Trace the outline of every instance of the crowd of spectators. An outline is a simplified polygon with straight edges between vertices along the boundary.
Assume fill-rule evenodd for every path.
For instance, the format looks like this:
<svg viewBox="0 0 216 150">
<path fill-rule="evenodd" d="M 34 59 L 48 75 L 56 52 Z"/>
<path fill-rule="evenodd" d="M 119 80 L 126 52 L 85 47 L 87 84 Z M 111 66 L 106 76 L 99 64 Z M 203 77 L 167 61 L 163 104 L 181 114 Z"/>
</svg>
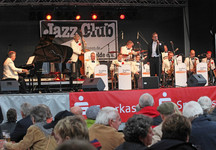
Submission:
<svg viewBox="0 0 216 150">
<path fill-rule="evenodd" d="M 154 99 L 149 93 L 145 93 L 139 98 L 139 103 L 136 107 L 137 112 L 124 124 L 123 131 L 119 129 L 121 123 L 121 118 L 116 108 L 107 106 L 107 107 L 100 108 L 100 106 L 91 106 L 86 111 L 86 118 L 82 115 L 83 111 L 80 107 L 76 106 L 71 107 L 70 111 L 66 110 L 61 111 L 54 116 L 52 115 L 51 111 L 47 105 L 41 104 L 34 106 L 28 103 L 23 103 L 20 107 L 20 112 L 22 116 L 21 120 L 17 121 L 17 112 L 14 108 L 10 108 L 7 112 L 7 121 L 0 125 L 0 138 L 8 139 L 8 135 L 11 142 L 4 141 L 2 149 L 11 150 L 24 150 L 28 149 L 37 150 L 117 150 L 212 150 L 216 148 L 216 107 L 212 107 L 212 101 L 209 97 L 205 96 L 200 97 L 197 101 L 191 101 L 185 104 L 182 113 L 174 102 L 166 102 L 161 104 L 157 107 L 154 106 Z"/>
</svg>

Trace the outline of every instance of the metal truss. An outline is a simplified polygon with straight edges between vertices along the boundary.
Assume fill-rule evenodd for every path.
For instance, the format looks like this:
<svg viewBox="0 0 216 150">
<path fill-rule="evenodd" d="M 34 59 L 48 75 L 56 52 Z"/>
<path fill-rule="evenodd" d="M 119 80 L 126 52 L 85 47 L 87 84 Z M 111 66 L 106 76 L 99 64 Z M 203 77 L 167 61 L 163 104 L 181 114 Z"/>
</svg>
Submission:
<svg viewBox="0 0 216 150">
<path fill-rule="evenodd" d="M 187 6 L 187 1 L 189 0 L 0 0 L 0 6 L 137 6 L 156 7 L 183 7 Z"/>
</svg>

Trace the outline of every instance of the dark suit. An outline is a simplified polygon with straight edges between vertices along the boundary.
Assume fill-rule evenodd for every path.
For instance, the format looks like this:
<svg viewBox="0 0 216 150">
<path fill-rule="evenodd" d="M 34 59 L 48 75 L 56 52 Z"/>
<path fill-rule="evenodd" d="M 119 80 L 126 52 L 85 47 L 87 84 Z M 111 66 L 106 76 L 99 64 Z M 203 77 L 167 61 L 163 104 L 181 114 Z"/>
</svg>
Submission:
<svg viewBox="0 0 216 150">
<path fill-rule="evenodd" d="M 151 76 L 155 76 L 156 73 L 160 80 L 161 75 L 162 63 L 161 52 L 165 51 L 164 50 L 164 46 L 163 44 L 159 45 L 156 46 L 156 54 L 160 56 L 158 57 L 152 57 L 152 48 L 153 40 L 150 44 L 149 42 L 148 48 L 148 52 L 147 59 L 149 63 L 150 61 L 150 72 Z"/>
<path fill-rule="evenodd" d="M 11 141 L 15 141 L 16 143 L 22 140 L 23 138 L 26 134 L 28 128 L 32 125 L 33 125 L 30 115 L 18 121 L 15 128 L 13 133 L 11 133 L 10 138 L 11 136 Z"/>
</svg>

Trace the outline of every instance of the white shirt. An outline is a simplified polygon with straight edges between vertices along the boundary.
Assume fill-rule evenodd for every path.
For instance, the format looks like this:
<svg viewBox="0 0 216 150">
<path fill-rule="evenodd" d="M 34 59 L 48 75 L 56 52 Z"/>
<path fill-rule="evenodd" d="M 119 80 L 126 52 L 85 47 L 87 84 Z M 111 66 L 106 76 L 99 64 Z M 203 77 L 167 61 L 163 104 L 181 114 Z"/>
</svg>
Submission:
<svg viewBox="0 0 216 150">
<path fill-rule="evenodd" d="M 94 61 L 94 62 L 90 60 L 91 61 L 87 61 L 86 66 L 87 69 L 86 74 L 86 75 L 89 79 L 91 75 L 94 74 L 94 70 L 97 65 L 101 65 L 100 64 L 98 61 Z"/>
<path fill-rule="evenodd" d="M 215 63 L 213 59 L 208 60 L 207 58 L 203 58 L 202 61 L 203 62 L 207 63 L 208 66 L 209 64 L 210 63 L 211 70 L 214 70 L 215 68 Z M 210 62 L 209 62 L 209 61 L 210 61 Z"/>
<path fill-rule="evenodd" d="M 73 50 L 73 53 L 70 59 L 73 61 L 71 62 L 77 62 L 78 58 L 78 57 L 81 53 L 82 47 L 81 41 L 79 39 L 78 42 L 75 42 L 75 40 L 72 40 L 70 45 Z"/>
<path fill-rule="evenodd" d="M 172 62 L 173 60 L 170 61 L 169 59 L 165 59 L 164 61 L 163 59 L 162 70 L 163 72 L 164 70 L 166 74 L 168 71 L 169 71 L 172 64 Z M 173 64 L 174 66 L 174 63 Z"/>
<path fill-rule="evenodd" d="M 13 61 L 12 62 L 11 58 L 7 58 L 4 63 L 3 66 L 3 79 L 12 78 L 17 80 L 19 79 L 18 72 L 22 72 L 22 69 L 20 68 L 16 68 Z"/>
<path fill-rule="evenodd" d="M 152 46 L 152 53 L 151 57 L 159 57 L 159 55 L 157 55 L 156 50 L 157 46 L 157 42 L 153 41 Z"/>
</svg>

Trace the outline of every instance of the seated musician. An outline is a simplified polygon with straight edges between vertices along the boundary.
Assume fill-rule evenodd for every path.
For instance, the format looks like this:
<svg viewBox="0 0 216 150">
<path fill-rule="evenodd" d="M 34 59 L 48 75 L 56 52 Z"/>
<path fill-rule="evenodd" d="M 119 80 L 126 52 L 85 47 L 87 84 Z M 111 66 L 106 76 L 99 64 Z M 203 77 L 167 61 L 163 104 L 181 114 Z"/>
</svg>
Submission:
<svg viewBox="0 0 216 150">
<path fill-rule="evenodd" d="M 206 58 L 204 58 L 203 57 L 202 62 L 207 63 L 208 71 L 209 83 L 212 84 L 214 84 L 212 83 L 216 80 L 212 80 L 215 78 L 214 69 L 215 71 L 215 64 L 214 59 L 211 58 L 212 52 L 211 51 L 207 51 L 206 56 Z"/>
<path fill-rule="evenodd" d="M 16 53 L 15 51 L 11 51 L 8 53 L 8 57 L 5 61 L 3 65 L 3 80 L 8 80 L 13 79 L 17 80 L 20 84 L 20 92 L 25 93 L 26 93 L 26 84 L 24 78 L 18 75 L 18 73 L 22 73 L 22 72 L 26 73 L 29 71 L 25 69 L 17 68 L 15 67 L 14 62 L 16 58 Z"/>
<path fill-rule="evenodd" d="M 91 56 L 91 60 L 86 63 L 86 69 L 87 67 L 86 76 L 89 78 L 94 78 L 94 70 L 97 65 L 100 65 L 99 61 L 97 61 L 94 51 L 93 53 L 92 51 Z"/>
<path fill-rule="evenodd" d="M 135 58 L 135 62 L 134 60 L 131 64 L 132 74 L 134 78 L 135 82 L 135 88 L 138 88 L 138 83 L 139 75 L 141 70 L 141 66 L 142 64 L 140 60 L 140 55 L 136 55 Z"/>
<path fill-rule="evenodd" d="M 165 82 L 166 85 L 171 85 L 167 82 L 169 82 L 168 78 L 170 78 L 172 83 L 174 75 L 174 63 L 173 56 L 174 56 L 173 52 L 169 51 L 168 54 L 168 58 L 163 60 L 162 66 L 163 78 L 164 79 L 166 79 L 162 81 Z"/>
<path fill-rule="evenodd" d="M 195 50 L 191 50 L 190 52 L 190 56 L 186 58 L 184 62 L 186 65 L 188 77 L 192 76 L 191 75 L 196 73 L 196 66 L 199 62 L 199 60 L 196 56 L 195 58 Z"/>
<path fill-rule="evenodd" d="M 162 61 L 163 61 L 168 58 L 168 49 L 167 45 L 164 45 L 164 52 L 160 53 L 162 54 Z"/>
<path fill-rule="evenodd" d="M 85 53 L 83 52 L 82 51 L 82 46 L 81 42 L 80 37 L 78 34 L 75 34 L 74 38 L 73 36 L 73 39 L 70 44 L 72 49 L 73 49 L 73 53 L 70 60 L 69 59 L 68 63 L 72 63 L 72 72 L 77 78 L 80 77 L 80 71 L 81 63 L 78 58 L 79 56 L 80 55 Z"/>
<path fill-rule="evenodd" d="M 111 73 L 116 80 L 118 79 L 118 67 L 119 67 L 126 63 L 123 59 L 122 56 L 122 55 L 123 54 L 119 53 L 116 60 L 113 60 L 111 64 L 110 69 Z"/>
<path fill-rule="evenodd" d="M 121 53 L 123 56 L 124 60 L 127 60 L 132 59 L 132 54 L 135 55 L 139 54 L 141 52 L 137 51 L 139 52 L 135 52 L 133 49 L 132 51 L 134 44 L 133 42 L 129 40 L 126 45 L 121 47 Z"/>
</svg>

